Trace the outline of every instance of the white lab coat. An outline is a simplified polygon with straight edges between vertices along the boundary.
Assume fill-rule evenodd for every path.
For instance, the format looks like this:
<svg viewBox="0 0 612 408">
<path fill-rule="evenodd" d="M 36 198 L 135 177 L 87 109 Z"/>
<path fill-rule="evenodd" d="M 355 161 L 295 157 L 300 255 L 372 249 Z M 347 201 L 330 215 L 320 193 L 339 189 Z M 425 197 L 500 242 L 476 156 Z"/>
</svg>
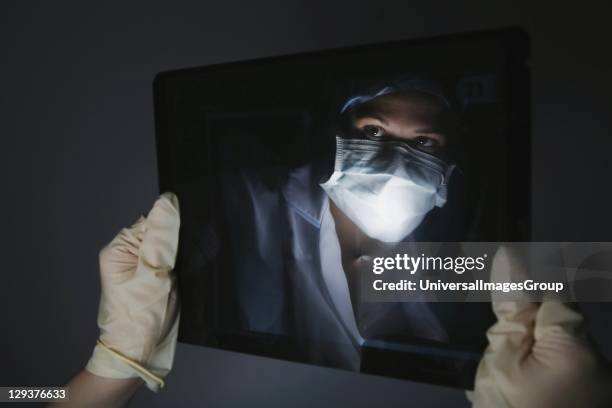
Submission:
<svg viewBox="0 0 612 408">
<path fill-rule="evenodd" d="M 360 348 L 364 341 L 358 330 L 351 303 L 347 281 L 342 267 L 340 248 L 327 197 L 319 185 L 324 174 L 314 165 L 307 165 L 291 171 L 277 182 L 275 171 L 267 174 L 241 174 L 245 192 L 230 199 L 236 201 L 232 219 L 235 251 L 241 259 L 237 264 L 237 288 L 244 329 L 258 332 L 294 335 L 309 359 L 313 363 L 358 371 L 360 364 Z M 417 335 L 440 341 L 447 341 L 447 335 L 443 327 L 425 303 L 407 303 L 402 306 Z"/>
</svg>

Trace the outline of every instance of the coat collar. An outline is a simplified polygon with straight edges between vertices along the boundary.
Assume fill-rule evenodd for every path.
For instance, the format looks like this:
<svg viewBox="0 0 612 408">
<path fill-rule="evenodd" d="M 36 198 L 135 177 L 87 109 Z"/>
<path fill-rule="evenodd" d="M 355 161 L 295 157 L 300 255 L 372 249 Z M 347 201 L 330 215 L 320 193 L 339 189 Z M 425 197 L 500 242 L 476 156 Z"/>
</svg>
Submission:
<svg viewBox="0 0 612 408">
<path fill-rule="evenodd" d="M 288 205 L 294 210 L 306 221 L 317 228 L 321 228 L 322 217 L 328 205 L 327 195 L 320 185 L 327 178 L 328 174 L 323 164 L 317 162 L 299 167 L 291 171 L 282 189 L 283 195 Z"/>
</svg>

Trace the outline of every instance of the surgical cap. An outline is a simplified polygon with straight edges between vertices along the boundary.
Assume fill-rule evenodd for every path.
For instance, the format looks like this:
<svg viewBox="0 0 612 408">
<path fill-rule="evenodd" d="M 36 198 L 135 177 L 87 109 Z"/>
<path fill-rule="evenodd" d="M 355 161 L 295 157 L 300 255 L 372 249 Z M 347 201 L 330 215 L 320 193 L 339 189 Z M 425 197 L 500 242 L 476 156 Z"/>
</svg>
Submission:
<svg viewBox="0 0 612 408">
<path fill-rule="evenodd" d="M 440 86 L 436 83 L 432 81 L 408 77 L 380 83 L 380 84 L 370 87 L 361 94 L 350 98 L 344 103 L 340 111 L 341 114 L 350 109 L 367 102 L 379 96 L 400 92 L 411 91 L 416 91 L 426 93 L 434 96 L 441 100 L 449 110 L 451 107 L 450 102 L 444 95 Z"/>
</svg>

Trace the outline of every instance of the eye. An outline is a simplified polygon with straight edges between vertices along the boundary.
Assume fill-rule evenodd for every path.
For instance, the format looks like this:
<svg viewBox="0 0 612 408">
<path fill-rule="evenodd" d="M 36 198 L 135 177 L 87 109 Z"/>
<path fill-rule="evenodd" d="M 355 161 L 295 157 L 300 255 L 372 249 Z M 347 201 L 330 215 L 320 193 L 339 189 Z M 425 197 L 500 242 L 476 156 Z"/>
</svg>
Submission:
<svg viewBox="0 0 612 408">
<path fill-rule="evenodd" d="M 363 127 L 362 126 L 361 130 L 366 137 L 375 139 L 382 138 L 385 134 L 384 130 L 381 127 L 373 125 L 367 125 Z"/>
<path fill-rule="evenodd" d="M 438 147 L 439 144 L 438 141 L 432 138 L 424 136 L 419 136 L 413 140 L 416 142 L 417 147 L 429 149 L 433 149 Z"/>
</svg>

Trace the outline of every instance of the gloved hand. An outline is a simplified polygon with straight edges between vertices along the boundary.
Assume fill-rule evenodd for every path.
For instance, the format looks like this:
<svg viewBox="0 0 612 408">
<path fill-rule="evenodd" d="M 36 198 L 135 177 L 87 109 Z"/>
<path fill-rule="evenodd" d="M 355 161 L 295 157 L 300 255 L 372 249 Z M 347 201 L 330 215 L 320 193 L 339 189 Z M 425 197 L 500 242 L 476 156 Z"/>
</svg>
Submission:
<svg viewBox="0 0 612 408">
<path fill-rule="evenodd" d="M 526 408 L 612 407 L 612 377 L 604 362 L 596 354 L 586 335 L 583 316 L 568 305 L 558 302 L 548 301 L 538 304 L 525 301 L 497 301 L 493 300 L 493 309 L 499 321 L 488 330 L 489 345 L 478 368 L 472 401 L 475 408 L 495 408 L 499 407 Z M 524 274 L 524 266 L 519 256 L 507 247 L 501 247 L 493 261 L 492 280 L 501 281 L 506 277 Z"/>
<path fill-rule="evenodd" d="M 150 389 L 157 391 L 163 386 L 163 379 L 171 369 L 176 344 L 179 319 L 179 308 L 177 300 L 177 292 L 173 270 L 177 251 L 180 219 L 177 197 L 171 193 L 166 193 L 158 198 L 146 219 L 142 217 L 131 227 L 123 229 L 100 253 L 101 295 L 98 318 L 100 337 L 86 368 L 90 372 L 101 377 L 122 378 L 141 377 Z"/>
</svg>

